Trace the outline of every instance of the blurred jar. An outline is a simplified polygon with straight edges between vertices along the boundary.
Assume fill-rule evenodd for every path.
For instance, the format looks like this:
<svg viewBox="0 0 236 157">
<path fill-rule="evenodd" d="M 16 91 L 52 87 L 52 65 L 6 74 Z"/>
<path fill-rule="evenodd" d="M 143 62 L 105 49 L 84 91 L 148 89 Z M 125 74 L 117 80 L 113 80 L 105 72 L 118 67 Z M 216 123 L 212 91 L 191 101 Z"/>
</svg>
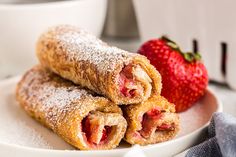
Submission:
<svg viewBox="0 0 236 157">
<path fill-rule="evenodd" d="M 109 37 L 128 38 L 134 38 L 138 37 L 138 30 L 137 23 L 134 11 L 132 0 L 109 0 L 108 3 L 107 15 L 104 30 L 103 34 L 105 37 Z"/>
</svg>

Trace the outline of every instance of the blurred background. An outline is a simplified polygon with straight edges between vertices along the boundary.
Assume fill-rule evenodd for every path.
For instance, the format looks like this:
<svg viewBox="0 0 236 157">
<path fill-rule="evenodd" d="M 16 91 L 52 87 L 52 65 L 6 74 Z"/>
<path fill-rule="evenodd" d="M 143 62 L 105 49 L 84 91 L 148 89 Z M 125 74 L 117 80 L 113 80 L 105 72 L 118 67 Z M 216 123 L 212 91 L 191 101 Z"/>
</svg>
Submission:
<svg viewBox="0 0 236 157">
<path fill-rule="evenodd" d="M 202 56 L 209 73 L 211 82 L 218 83 L 211 86 L 220 92 L 231 91 L 236 88 L 236 64 L 234 60 L 236 60 L 236 30 L 236 21 L 232 19 L 236 13 L 235 7 L 236 3 L 234 0 L 177 0 L 100 0 L 0 0 L 0 79 L 4 79 L 21 74 L 37 62 L 35 55 L 35 44 L 40 33 L 49 27 L 59 24 L 70 24 L 79 26 L 90 31 L 97 36 L 109 43 L 124 49 L 135 53 L 142 43 L 153 38 L 158 38 L 163 35 L 167 35 L 176 42 L 186 51 L 198 51 Z"/>
</svg>

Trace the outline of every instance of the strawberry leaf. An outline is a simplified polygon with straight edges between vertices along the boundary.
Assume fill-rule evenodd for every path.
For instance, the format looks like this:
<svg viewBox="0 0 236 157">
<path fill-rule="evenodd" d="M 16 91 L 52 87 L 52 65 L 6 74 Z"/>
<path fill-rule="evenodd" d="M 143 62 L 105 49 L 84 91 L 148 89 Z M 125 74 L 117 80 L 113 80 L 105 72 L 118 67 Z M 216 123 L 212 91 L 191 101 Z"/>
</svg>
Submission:
<svg viewBox="0 0 236 157">
<path fill-rule="evenodd" d="M 186 52 L 188 53 L 183 53 L 183 56 L 186 61 L 190 62 L 197 61 L 201 59 L 201 55 L 198 53 Z"/>
<path fill-rule="evenodd" d="M 174 50 L 178 52 L 183 56 L 186 61 L 191 62 L 201 60 L 201 55 L 199 53 L 195 53 L 189 52 L 183 53 L 179 46 L 173 41 L 171 40 L 166 36 L 162 36 L 161 39 L 166 42 L 167 45 Z"/>
<path fill-rule="evenodd" d="M 171 47 L 172 49 L 177 51 L 181 53 L 180 47 L 173 41 L 171 40 L 166 36 L 162 36 L 161 39 L 165 41 L 167 45 Z"/>
</svg>

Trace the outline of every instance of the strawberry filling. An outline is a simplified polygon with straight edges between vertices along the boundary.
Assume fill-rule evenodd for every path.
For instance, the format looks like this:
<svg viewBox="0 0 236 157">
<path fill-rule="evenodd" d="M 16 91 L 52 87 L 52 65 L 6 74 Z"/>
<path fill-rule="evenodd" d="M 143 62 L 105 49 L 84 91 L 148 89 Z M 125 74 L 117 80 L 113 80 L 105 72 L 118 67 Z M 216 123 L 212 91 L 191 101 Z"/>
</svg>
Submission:
<svg viewBox="0 0 236 157">
<path fill-rule="evenodd" d="M 160 120 L 161 119 L 163 114 L 165 114 L 158 108 L 153 108 L 144 114 L 142 120 L 142 130 L 139 131 L 140 135 L 145 138 L 149 138 L 152 134 L 158 131 L 169 131 L 174 129 L 174 124 L 161 123 Z"/>
<path fill-rule="evenodd" d="M 112 131 L 112 127 L 110 126 L 103 126 L 99 125 L 99 123 L 95 120 L 91 120 L 90 116 L 88 114 L 82 121 L 82 131 L 85 135 L 86 139 L 88 142 L 96 145 L 101 143 L 102 142 L 106 141 L 106 140 L 111 132 Z"/>
<path fill-rule="evenodd" d="M 143 89 L 141 85 L 137 83 L 134 79 L 133 72 L 134 69 L 133 69 L 132 65 L 128 65 L 124 67 L 120 73 L 119 82 L 119 89 L 122 95 L 129 98 L 132 98 L 136 96 L 141 94 L 143 91 Z"/>
<path fill-rule="evenodd" d="M 109 134 L 111 133 L 111 128 L 112 130 L 111 126 L 105 126 L 103 130 L 102 135 L 101 142 L 106 140 L 107 139 Z"/>
<path fill-rule="evenodd" d="M 158 132 L 159 131 L 162 131 L 173 130 L 174 128 L 173 124 L 162 124 L 162 125 L 157 127 Z"/>
</svg>

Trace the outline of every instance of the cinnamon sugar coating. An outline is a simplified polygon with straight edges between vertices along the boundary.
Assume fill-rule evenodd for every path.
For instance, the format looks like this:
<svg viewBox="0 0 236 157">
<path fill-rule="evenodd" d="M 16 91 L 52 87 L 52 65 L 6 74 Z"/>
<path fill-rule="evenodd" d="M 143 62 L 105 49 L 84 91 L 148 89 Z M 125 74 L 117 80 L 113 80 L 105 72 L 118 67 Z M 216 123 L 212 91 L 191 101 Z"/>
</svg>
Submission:
<svg viewBox="0 0 236 157">
<path fill-rule="evenodd" d="M 36 51 L 39 60 L 43 66 L 58 74 L 62 77 L 72 81 L 97 93 L 105 96 L 117 104 L 127 104 L 140 103 L 148 98 L 143 95 L 133 98 L 125 98 L 120 92 L 118 82 L 119 74 L 124 67 L 129 64 L 133 64 L 138 65 L 148 74 L 152 81 L 152 94 L 160 94 L 161 88 L 161 77 L 157 70 L 152 66 L 147 58 L 141 55 L 125 51 L 113 46 L 111 46 L 92 35 L 84 30 L 68 25 L 60 25 L 62 26 L 57 26 L 50 29 L 46 32 L 42 34 L 38 41 Z"/>
</svg>

